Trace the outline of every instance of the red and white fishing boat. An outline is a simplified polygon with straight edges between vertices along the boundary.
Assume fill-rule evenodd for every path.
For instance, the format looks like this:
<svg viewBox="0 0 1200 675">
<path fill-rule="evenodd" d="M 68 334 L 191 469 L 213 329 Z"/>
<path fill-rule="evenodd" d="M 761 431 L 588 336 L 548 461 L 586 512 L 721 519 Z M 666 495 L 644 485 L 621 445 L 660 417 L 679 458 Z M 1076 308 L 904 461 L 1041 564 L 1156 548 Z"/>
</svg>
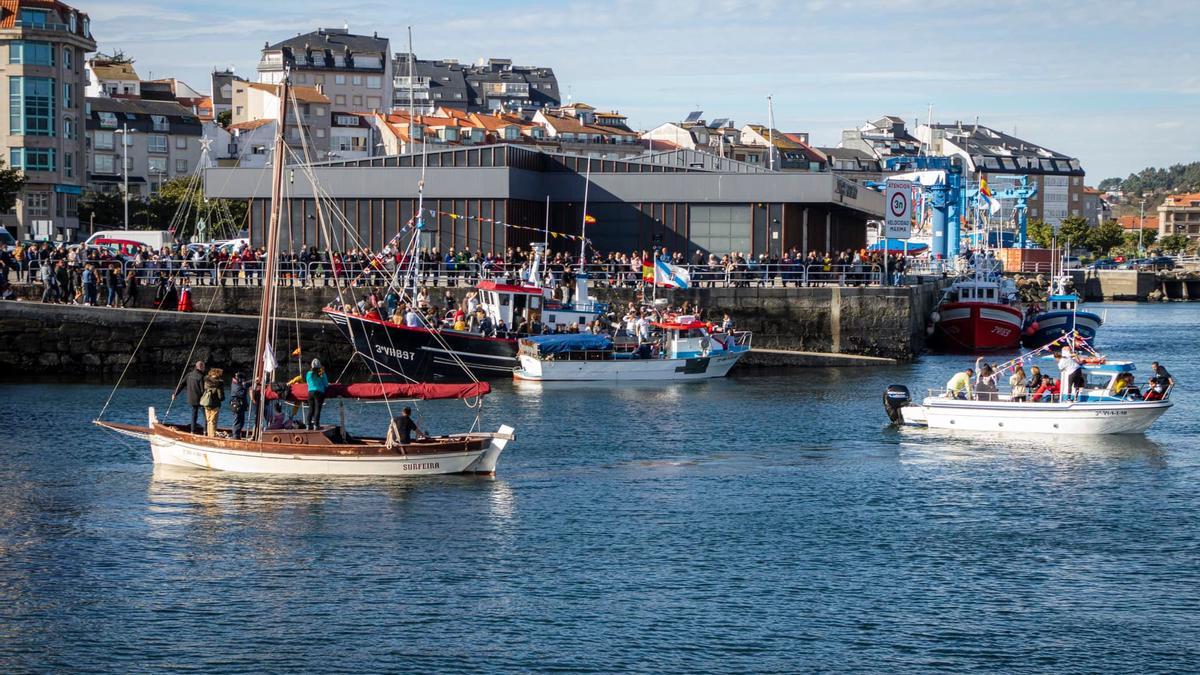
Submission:
<svg viewBox="0 0 1200 675">
<path fill-rule="evenodd" d="M 997 276 L 990 278 L 978 274 L 954 282 L 946 291 L 931 317 L 934 342 L 941 348 L 946 350 L 976 352 L 1015 349 L 1020 345 L 1024 315 L 1017 301 L 1016 287 L 1010 280 Z"/>
<path fill-rule="evenodd" d="M 253 426 L 249 438 L 236 438 L 228 429 L 218 429 L 214 436 L 191 432 L 187 425 L 160 422 L 154 407 L 149 407 L 147 426 L 98 420 L 94 423 L 114 432 L 148 441 L 155 464 L 235 472 L 284 474 L 396 476 L 465 473 L 493 475 L 499 457 L 513 433 L 512 427 L 502 425 L 496 433 L 479 432 L 481 398 L 490 391 L 488 384 L 477 381 L 461 384 L 394 383 L 332 384 L 326 389 L 326 397 L 368 400 L 397 400 L 474 399 L 475 421 L 467 432 L 416 439 L 401 431 L 401 420 L 387 420 L 386 435 L 365 438 L 350 434 L 343 423 L 308 429 L 288 428 L 283 419 L 276 420 L 266 411 L 279 400 L 303 402 L 310 396 L 306 384 L 287 386 L 273 384 L 280 370 L 272 343 L 278 339 L 275 288 L 279 278 L 280 209 L 286 161 L 285 123 L 281 122 L 275 139 L 270 220 L 266 236 L 266 261 L 255 352 L 254 383 L 263 383 L 252 391 Z M 286 76 L 281 86 L 279 120 L 287 121 L 290 84 Z"/>
</svg>

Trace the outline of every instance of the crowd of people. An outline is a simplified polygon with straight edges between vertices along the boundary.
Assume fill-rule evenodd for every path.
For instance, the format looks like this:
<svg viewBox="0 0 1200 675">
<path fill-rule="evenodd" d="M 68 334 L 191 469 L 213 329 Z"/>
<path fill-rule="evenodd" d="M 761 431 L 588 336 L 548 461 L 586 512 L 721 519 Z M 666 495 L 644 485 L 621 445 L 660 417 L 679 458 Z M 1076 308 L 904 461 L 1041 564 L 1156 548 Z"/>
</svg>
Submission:
<svg viewBox="0 0 1200 675">
<path fill-rule="evenodd" d="M 265 250 L 249 246 L 180 245 L 141 250 L 131 257 L 106 247 L 69 246 L 44 242 L 0 247 L 0 294 L 12 282 L 41 285 L 43 302 L 129 307 L 138 303 L 142 286 L 159 286 L 161 293 L 187 285 L 257 285 L 263 283 Z M 697 250 L 689 260 L 682 252 L 663 250 L 590 251 L 586 269 L 593 284 L 614 287 L 641 286 L 645 268 L 655 257 L 688 270 L 694 286 L 861 285 L 880 282 L 884 255 L 867 249 L 801 253 L 795 248 L 780 255 L 733 253 L 718 255 Z M 422 249 L 411 262 L 403 251 L 390 246 L 378 251 L 360 247 L 330 252 L 306 245 L 282 251 L 279 260 L 279 280 L 286 285 L 371 287 L 384 284 L 415 261 L 420 282 L 432 285 L 473 285 L 481 279 L 529 280 L 533 263 L 533 247 L 511 247 L 499 253 L 468 248 Z M 548 255 L 537 270 L 540 283 L 573 286 L 578 268 L 578 256 L 559 251 Z M 896 253 L 888 258 L 889 283 L 905 284 L 909 260 Z"/>
</svg>

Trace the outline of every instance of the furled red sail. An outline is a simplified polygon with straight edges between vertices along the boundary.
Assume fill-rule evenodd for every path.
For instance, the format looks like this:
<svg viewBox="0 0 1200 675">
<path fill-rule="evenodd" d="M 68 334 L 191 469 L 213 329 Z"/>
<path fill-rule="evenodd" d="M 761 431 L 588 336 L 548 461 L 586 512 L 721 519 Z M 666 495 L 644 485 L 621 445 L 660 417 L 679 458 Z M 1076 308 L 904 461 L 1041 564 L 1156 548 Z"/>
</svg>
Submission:
<svg viewBox="0 0 1200 675">
<path fill-rule="evenodd" d="M 326 391 L 326 398 L 350 398 L 367 400 L 398 399 L 420 399 L 424 400 L 472 398 L 488 394 L 491 387 L 485 382 L 461 384 L 401 383 L 370 383 L 330 384 Z M 308 389 L 305 383 L 298 383 L 291 386 L 285 398 L 289 400 L 304 401 L 308 399 Z M 267 389 L 267 400 L 273 400 L 281 397 L 274 389 Z"/>
</svg>

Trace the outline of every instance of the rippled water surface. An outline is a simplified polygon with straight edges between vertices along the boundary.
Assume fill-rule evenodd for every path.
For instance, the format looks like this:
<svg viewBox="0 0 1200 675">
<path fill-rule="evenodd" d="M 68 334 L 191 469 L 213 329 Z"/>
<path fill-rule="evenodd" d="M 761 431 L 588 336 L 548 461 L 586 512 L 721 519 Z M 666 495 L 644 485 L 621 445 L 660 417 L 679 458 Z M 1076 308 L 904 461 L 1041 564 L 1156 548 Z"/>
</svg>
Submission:
<svg viewBox="0 0 1200 675">
<path fill-rule="evenodd" d="M 1176 406 L 1144 437 L 1099 439 L 959 436 L 888 427 L 879 401 L 887 383 L 938 386 L 969 359 L 936 356 L 896 368 L 819 370 L 665 387 L 499 385 L 486 410 L 487 427 L 509 420 L 519 433 L 495 479 L 460 478 L 318 480 L 154 471 L 145 445 L 111 436 L 89 425 L 110 390 L 98 385 L 4 385 L 0 394 L 0 672 L 24 671 L 496 671 L 986 671 L 1121 672 L 1196 668 L 1200 661 L 1200 445 L 1194 389 L 1200 380 L 1200 307 L 1111 305 L 1100 340 L 1112 354 L 1165 362 L 1180 384 Z M 130 388 L 117 393 L 109 418 L 141 422 L 147 405 L 166 406 L 165 388 Z M 442 431 L 468 418 L 466 408 L 455 402 L 422 405 L 423 420 Z M 353 428 L 381 427 L 387 411 L 376 405 L 347 410 Z"/>
</svg>

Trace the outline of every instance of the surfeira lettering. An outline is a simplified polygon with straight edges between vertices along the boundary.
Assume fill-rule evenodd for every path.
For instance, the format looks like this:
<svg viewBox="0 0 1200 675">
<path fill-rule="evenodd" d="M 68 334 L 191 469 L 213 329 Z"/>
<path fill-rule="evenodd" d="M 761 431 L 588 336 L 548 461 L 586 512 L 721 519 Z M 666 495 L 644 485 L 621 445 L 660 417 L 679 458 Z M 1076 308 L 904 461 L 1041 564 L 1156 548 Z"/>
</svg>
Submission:
<svg viewBox="0 0 1200 675">
<path fill-rule="evenodd" d="M 380 345 L 376 345 L 375 348 L 377 353 L 387 355 L 399 360 L 405 360 L 412 361 L 414 358 L 413 352 L 397 349 L 391 347 Z"/>
<path fill-rule="evenodd" d="M 430 462 L 428 463 L 420 463 L 406 464 L 402 465 L 404 471 L 417 471 L 435 469 L 440 469 L 440 462 Z"/>
</svg>

